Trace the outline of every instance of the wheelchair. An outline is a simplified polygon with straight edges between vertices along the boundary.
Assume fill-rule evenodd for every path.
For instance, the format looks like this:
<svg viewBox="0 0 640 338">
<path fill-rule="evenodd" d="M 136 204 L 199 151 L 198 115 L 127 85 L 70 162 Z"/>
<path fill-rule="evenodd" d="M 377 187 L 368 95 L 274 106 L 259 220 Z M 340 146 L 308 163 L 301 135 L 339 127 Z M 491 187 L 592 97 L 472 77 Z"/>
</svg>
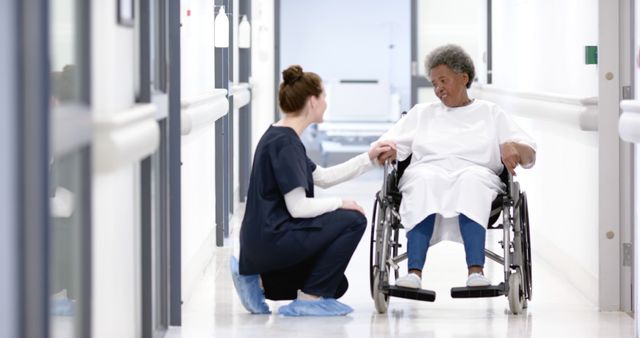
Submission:
<svg viewBox="0 0 640 338">
<path fill-rule="evenodd" d="M 485 248 L 485 256 L 504 266 L 504 282 L 486 287 L 455 287 L 451 289 L 451 298 L 469 298 L 507 296 L 510 310 L 514 314 L 520 314 L 525 309 L 532 296 L 532 273 L 528 210 L 526 193 L 520 191 L 519 184 L 505 168 L 500 176 L 501 181 L 506 185 L 506 192 L 498 195 L 492 203 L 488 230 L 503 230 L 503 235 L 500 244 L 504 251 L 502 256 Z M 411 156 L 406 160 L 398 162 L 387 160 L 385 163 L 382 189 L 376 194 L 372 221 L 370 251 L 370 289 L 376 310 L 380 313 L 386 313 L 391 296 L 431 302 L 435 301 L 436 293 L 430 290 L 399 287 L 389 282 L 393 272 L 395 280 L 399 278 L 399 263 L 407 258 L 406 252 L 399 255 L 401 245 L 399 241 L 400 231 L 403 227 L 399 211 L 402 196 L 398 187 L 398 182 L 411 160 Z"/>
</svg>

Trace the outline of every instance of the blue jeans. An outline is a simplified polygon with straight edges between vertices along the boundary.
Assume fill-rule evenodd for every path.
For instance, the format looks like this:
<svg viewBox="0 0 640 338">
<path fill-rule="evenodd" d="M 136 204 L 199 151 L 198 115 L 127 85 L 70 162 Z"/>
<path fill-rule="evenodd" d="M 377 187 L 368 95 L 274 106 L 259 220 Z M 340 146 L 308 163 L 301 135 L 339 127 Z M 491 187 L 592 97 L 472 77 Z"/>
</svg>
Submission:
<svg viewBox="0 0 640 338">
<path fill-rule="evenodd" d="M 407 233 L 407 244 L 408 266 L 409 270 L 422 270 L 424 266 L 429 245 L 434 229 L 436 213 L 427 217 Z M 486 235 L 486 230 L 479 224 L 468 218 L 468 217 L 460 213 L 459 220 L 460 230 L 465 248 L 467 267 L 478 266 L 483 267 L 485 260 L 484 252 Z"/>
</svg>

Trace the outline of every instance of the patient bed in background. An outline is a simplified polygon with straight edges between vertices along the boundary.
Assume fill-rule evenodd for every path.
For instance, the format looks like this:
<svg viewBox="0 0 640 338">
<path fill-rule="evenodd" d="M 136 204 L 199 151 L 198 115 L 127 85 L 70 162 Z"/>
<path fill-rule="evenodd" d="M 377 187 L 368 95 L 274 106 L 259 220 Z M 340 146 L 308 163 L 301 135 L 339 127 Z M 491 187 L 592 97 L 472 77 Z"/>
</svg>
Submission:
<svg viewBox="0 0 640 338">
<path fill-rule="evenodd" d="M 388 130 L 399 117 L 399 104 L 398 95 L 390 92 L 390 86 L 377 80 L 357 79 L 343 79 L 338 82 L 326 84 L 327 99 L 328 107 L 324 117 L 324 122 L 317 126 L 317 136 L 320 146 L 320 154 L 322 158 L 323 166 L 330 165 L 330 157 L 337 155 L 349 157 L 368 150 L 370 143 L 378 139 L 382 134 Z"/>
</svg>

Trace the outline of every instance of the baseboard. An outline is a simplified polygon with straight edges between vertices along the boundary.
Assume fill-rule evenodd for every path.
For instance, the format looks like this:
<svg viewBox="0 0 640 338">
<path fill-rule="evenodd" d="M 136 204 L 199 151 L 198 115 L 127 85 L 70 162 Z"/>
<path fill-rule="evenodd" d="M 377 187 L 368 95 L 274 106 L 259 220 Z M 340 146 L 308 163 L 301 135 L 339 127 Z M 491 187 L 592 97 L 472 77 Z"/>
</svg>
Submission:
<svg viewBox="0 0 640 338">
<path fill-rule="evenodd" d="M 195 255 L 187 262 L 182 266 L 182 299 L 183 303 L 188 302 L 198 282 L 202 279 L 207 268 L 214 256 L 215 242 L 215 226 L 203 242 Z"/>
<path fill-rule="evenodd" d="M 532 264 L 533 268 L 534 293 L 535 295 L 535 273 L 536 259 L 541 259 L 561 278 L 566 280 L 571 286 L 577 290 L 589 301 L 596 307 L 598 307 L 598 278 L 584 268 L 577 261 L 544 237 L 537 233 L 533 237 L 537 239 L 532 246 L 532 250 L 533 260 Z"/>
</svg>

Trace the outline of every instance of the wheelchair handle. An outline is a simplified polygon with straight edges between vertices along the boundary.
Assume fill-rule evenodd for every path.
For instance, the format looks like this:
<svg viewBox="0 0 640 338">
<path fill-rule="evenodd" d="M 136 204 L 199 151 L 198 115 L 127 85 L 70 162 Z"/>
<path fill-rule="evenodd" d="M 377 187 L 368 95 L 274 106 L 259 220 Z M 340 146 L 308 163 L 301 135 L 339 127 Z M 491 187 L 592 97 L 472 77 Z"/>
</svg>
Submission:
<svg viewBox="0 0 640 338">
<path fill-rule="evenodd" d="M 390 159 L 386 159 L 384 163 L 383 183 L 381 191 L 382 191 L 383 197 L 386 197 L 386 193 L 387 181 L 389 170 L 391 164 L 391 160 Z"/>
<path fill-rule="evenodd" d="M 383 185 L 381 190 L 384 198 L 386 195 L 388 185 L 388 180 L 390 172 L 393 170 L 393 165 L 396 163 L 395 160 L 390 159 L 386 159 L 384 163 L 384 164 Z"/>
</svg>

